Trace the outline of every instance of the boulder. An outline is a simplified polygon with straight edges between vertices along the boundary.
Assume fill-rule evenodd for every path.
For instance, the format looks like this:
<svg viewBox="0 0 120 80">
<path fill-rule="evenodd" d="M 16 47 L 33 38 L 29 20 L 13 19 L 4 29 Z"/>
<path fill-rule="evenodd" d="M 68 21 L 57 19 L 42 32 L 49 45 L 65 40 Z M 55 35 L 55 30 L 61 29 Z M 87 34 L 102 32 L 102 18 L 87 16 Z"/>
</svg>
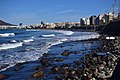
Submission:
<svg viewBox="0 0 120 80">
<path fill-rule="evenodd" d="M 70 51 L 66 50 L 62 53 L 60 54 L 63 56 L 69 56 L 70 55 Z"/>
<path fill-rule="evenodd" d="M 32 76 L 32 77 L 37 78 L 44 78 L 44 72 L 42 71 L 39 71 L 35 72 Z"/>
<path fill-rule="evenodd" d="M 2 74 L 0 74 L 0 80 L 2 80 L 6 78 L 6 76 Z"/>
<path fill-rule="evenodd" d="M 61 58 L 55 58 L 54 61 L 59 62 L 61 62 L 65 59 Z"/>
<path fill-rule="evenodd" d="M 50 60 L 47 58 L 41 58 L 40 63 L 41 61 L 42 66 L 47 67 L 51 65 Z"/>
<path fill-rule="evenodd" d="M 74 51 L 74 54 L 79 54 L 79 52 L 78 51 Z"/>
</svg>

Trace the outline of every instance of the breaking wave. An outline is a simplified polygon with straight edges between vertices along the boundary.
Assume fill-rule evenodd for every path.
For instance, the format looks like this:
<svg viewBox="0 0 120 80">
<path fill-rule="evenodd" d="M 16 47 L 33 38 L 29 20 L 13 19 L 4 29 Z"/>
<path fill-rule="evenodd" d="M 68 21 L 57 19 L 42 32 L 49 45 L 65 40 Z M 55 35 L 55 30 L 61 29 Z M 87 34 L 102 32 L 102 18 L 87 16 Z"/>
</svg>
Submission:
<svg viewBox="0 0 120 80">
<path fill-rule="evenodd" d="M 68 41 L 72 41 L 83 40 L 87 40 L 97 38 L 99 38 L 100 35 L 96 33 L 97 34 L 90 34 L 81 36 L 71 37 L 67 37 Z"/>
<path fill-rule="evenodd" d="M 35 40 L 31 39 L 27 39 L 29 40 L 24 40 L 22 41 L 28 43 L 29 42 L 33 42 Z"/>
<path fill-rule="evenodd" d="M 9 43 L 0 45 L 0 50 L 8 49 L 13 48 L 19 47 L 23 45 L 23 43 L 21 42 L 17 43 Z"/>
<path fill-rule="evenodd" d="M 28 31 L 39 31 L 41 30 L 30 29 L 25 30 Z"/>
<path fill-rule="evenodd" d="M 54 37 L 56 35 L 52 34 L 48 34 L 50 35 L 42 35 L 42 37 Z"/>
<path fill-rule="evenodd" d="M 61 33 L 65 35 L 71 35 L 75 33 L 73 31 L 69 31 L 59 30 L 57 31 L 55 31 Z"/>
<path fill-rule="evenodd" d="M 16 34 L 14 33 L 3 33 L 5 34 L 0 34 L 0 37 L 4 37 L 13 36 Z"/>
</svg>

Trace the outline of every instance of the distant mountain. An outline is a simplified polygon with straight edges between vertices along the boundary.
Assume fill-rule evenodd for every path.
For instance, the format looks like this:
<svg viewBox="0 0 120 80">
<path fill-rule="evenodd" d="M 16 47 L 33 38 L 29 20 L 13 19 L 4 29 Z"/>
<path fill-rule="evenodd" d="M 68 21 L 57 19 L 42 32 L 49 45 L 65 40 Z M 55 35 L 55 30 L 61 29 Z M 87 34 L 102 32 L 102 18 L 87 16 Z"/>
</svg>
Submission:
<svg viewBox="0 0 120 80">
<path fill-rule="evenodd" d="M 1 20 L 0 21 L 0 25 L 12 26 L 16 26 L 16 25 L 5 22 Z"/>
</svg>

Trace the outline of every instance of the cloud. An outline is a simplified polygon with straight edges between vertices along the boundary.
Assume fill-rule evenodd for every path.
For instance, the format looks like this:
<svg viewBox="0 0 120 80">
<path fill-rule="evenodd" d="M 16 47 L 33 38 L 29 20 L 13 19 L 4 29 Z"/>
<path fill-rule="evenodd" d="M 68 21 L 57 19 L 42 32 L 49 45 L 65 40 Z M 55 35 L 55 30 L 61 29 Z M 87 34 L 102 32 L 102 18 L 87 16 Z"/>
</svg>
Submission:
<svg viewBox="0 0 120 80">
<path fill-rule="evenodd" d="M 61 13 L 61 14 L 65 13 L 74 12 L 76 10 L 63 10 L 65 11 L 60 11 L 56 13 Z"/>
</svg>

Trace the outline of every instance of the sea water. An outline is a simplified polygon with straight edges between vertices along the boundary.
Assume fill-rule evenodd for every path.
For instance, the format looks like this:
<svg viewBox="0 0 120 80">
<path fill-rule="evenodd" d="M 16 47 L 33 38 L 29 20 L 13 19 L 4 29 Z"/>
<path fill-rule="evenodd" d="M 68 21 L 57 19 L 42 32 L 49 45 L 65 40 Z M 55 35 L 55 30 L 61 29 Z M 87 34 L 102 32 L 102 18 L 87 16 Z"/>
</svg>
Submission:
<svg viewBox="0 0 120 80">
<path fill-rule="evenodd" d="M 33 61 L 38 59 L 38 58 L 42 56 L 43 53 L 47 53 L 49 49 L 52 45 L 55 45 L 63 43 L 67 41 L 69 41 L 84 40 L 94 38 L 98 38 L 99 36 L 99 34 L 92 32 L 85 32 L 73 31 L 75 32 L 71 31 L 59 30 L 31 30 L 33 29 L 25 30 L 8 29 L 4 30 L 0 30 L 0 67 L 4 65 L 9 64 L 11 67 L 11 65 L 15 65 L 17 63 L 29 61 Z"/>
</svg>

